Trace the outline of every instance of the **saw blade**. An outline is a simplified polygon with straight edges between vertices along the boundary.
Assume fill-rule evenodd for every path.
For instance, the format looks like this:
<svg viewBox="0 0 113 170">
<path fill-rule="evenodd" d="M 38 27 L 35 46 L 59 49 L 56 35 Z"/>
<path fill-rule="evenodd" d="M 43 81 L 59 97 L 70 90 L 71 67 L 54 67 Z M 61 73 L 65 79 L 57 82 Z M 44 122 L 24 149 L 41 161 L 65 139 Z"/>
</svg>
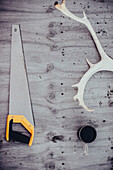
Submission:
<svg viewBox="0 0 113 170">
<path fill-rule="evenodd" d="M 9 119 L 13 118 L 13 122 L 20 123 L 31 133 L 31 128 L 30 130 L 31 126 L 33 131 L 34 129 L 34 123 L 33 119 L 31 102 L 30 97 L 30 93 L 29 89 L 28 80 L 27 76 L 25 63 L 24 56 L 21 39 L 20 29 L 19 25 L 12 25 L 12 35 L 11 54 L 11 60 L 10 79 L 10 86 L 9 105 Z M 7 139 L 8 135 L 8 133 L 6 136 Z M 7 123 L 8 125 L 8 122 Z M 33 132 L 34 134 L 34 131 Z"/>
</svg>

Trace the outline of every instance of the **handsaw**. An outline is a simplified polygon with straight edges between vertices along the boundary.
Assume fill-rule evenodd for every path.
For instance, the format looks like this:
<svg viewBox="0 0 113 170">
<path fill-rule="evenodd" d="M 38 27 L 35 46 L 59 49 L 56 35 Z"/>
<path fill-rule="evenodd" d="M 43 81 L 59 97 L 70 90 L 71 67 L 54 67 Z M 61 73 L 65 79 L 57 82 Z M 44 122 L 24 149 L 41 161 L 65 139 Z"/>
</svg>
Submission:
<svg viewBox="0 0 113 170">
<path fill-rule="evenodd" d="M 34 135 L 34 124 L 32 111 L 32 107 L 31 103 L 30 94 L 27 76 L 25 63 L 23 50 L 20 31 L 20 26 L 18 25 L 12 25 L 12 34 L 11 53 L 11 60 L 10 79 L 10 85 L 9 104 L 9 114 L 7 117 L 6 136 L 6 140 L 9 141 L 12 139 L 15 141 L 16 140 L 21 142 L 28 143 L 30 147 L 31 146 L 33 141 Z M 29 137 L 17 131 L 13 131 L 12 128 L 12 124 L 14 123 L 23 125 L 26 130 L 30 133 L 30 136 Z"/>
</svg>

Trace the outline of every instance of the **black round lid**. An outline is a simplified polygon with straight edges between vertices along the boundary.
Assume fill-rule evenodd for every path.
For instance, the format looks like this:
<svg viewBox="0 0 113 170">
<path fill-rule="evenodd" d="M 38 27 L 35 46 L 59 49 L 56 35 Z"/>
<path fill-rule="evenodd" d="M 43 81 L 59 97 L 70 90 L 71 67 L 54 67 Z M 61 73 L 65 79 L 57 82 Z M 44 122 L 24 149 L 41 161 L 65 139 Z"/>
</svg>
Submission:
<svg viewBox="0 0 113 170">
<path fill-rule="evenodd" d="M 86 143 L 90 143 L 94 141 L 97 135 L 95 128 L 94 128 L 91 126 L 87 126 L 89 125 L 85 126 L 81 128 L 80 127 L 79 133 L 79 137 L 82 141 Z"/>
</svg>

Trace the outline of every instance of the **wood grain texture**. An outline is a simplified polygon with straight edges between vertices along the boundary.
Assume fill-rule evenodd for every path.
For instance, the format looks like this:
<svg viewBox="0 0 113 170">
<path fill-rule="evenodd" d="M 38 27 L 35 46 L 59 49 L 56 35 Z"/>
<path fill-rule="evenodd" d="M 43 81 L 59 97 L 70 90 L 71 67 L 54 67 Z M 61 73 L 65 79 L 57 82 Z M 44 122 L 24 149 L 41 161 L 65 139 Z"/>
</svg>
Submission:
<svg viewBox="0 0 113 170">
<path fill-rule="evenodd" d="M 73 97 L 76 92 L 71 86 L 79 81 L 88 68 L 85 60 L 86 56 L 93 64 L 99 61 L 99 56 L 92 39 L 88 31 L 85 26 L 74 21 L 62 15 L 59 11 L 55 9 L 53 5 L 55 1 L 51 0 L 31 0 L 0 0 L 0 121 L 0 127 L 1 131 L 0 136 L 0 170 L 7 170 L 55 170 L 113 170 L 113 72 L 99 72 L 92 77 L 87 85 L 84 98 L 87 106 L 96 110 L 90 113 L 86 111 L 78 105 L 78 102 L 73 101 Z M 6 143 L 5 136 L 6 120 L 8 112 L 9 79 L 10 65 L 11 26 L 11 24 L 20 24 L 26 63 L 29 82 L 33 109 L 35 120 L 35 135 L 33 145 L 29 147 L 23 144 L 15 142 Z M 79 1 L 67 0 L 68 9 L 76 15 L 82 17 L 82 11 L 85 11 L 104 49 L 109 56 L 113 57 L 113 0 L 107 0 L 102 1 L 96 0 L 81 0 Z M 83 157 L 83 143 L 78 139 L 77 134 L 79 127 L 87 124 L 93 125 L 96 129 L 98 134 L 96 139 L 93 143 L 89 144 L 89 157 Z"/>
</svg>

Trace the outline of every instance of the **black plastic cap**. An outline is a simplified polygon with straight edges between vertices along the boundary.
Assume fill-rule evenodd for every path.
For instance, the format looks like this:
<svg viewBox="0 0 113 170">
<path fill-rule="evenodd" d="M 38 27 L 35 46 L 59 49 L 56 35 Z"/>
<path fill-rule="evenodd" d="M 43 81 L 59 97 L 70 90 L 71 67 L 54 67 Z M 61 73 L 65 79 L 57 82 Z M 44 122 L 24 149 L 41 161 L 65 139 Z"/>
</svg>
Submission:
<svg viewBox="0 0 113 170">
<path fill-rule="evenodd" d="M 78 134 L 79 139 L 86 143 L 90 143 L 94 141 L 96 139 L 97 133 L 94 127 L 87 125 L 88 126 L 84 126 L 79 129 Z"/>
</svg>

